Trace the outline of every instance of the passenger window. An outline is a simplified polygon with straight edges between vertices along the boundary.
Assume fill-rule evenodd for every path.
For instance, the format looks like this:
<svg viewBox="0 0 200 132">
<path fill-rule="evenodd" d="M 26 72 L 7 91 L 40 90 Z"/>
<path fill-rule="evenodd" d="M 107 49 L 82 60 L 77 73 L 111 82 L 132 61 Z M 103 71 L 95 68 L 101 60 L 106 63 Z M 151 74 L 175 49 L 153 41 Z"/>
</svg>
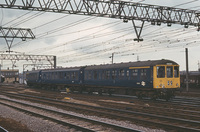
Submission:
<svg viewBox="0 0 200 132">
<path fill-rule="evenodd" d="M 85 71 L 84 78 L 86 80 L 88 79 L 88 75 L 87 77 L 88 73 L 89 72 Z"/>
<path fill-rule="evenodd" d="M 70 79 L 70 73 L 68 71 L 67 75 L 67 79 Z"/>
<path fill-rule="evenodd" d="M 120 76 L 120 79 L 123 79 L 124 78 L 124 74 L 125 74 L 123 69 L 120 69 L 120 74 L 119 72 Z"/>
<path fill-rule="evenodd" d="M 102 78 L 102 71 L 101 71 L 97 74 L 99 74 L 99 80 L 103 79 Z"/>
<path fill-rule="evenodd" d="M 92 71 L 89 71 L 89 77 L 88 78 L 89 80 L 92 79 Z"/>
<path fill-rule="evenodd" d="M 137 69 L 133 69 L 132 71 L 131 78 L 132 80 L 137 79 L 138 71 Z"/>
<path fill-rule="evenodd" d="M 167 78 L 172 78 L 173 76 L 173 67 L 171 66 L 167 66 Z"/>
<path fill-rule="evenodd" d="M 129 70 L 127 70 L 126 74 L 128 81 L 129 79 Z"/>
<path fill-rule="evenodd" d="M 147 70 L 145 69 L 141 69 L 141 79 L 146 79 L 147 78 L 146 74 Z"/>
<path fill-rule="evenodd" d="M 67 78 L 67 74 L 65 72 L 64 74 L 64 78 L 66 79 Z"/>
<path fill-rule="evenodd" d="M 174 66 L 174 77 L 179 77 L 179 66 Z"/>
<path fill-rule="evenodd" d="M 110 71 L 106 71 L 106 79 L 110 79 Z"/>
<path fill-rule="evenodd" d="M 116 78 L 115 73 L 116 75 L 116 71 L 114 69 L 112 72 L 112 79 L 115 79 Z"/>
<path fill-rule="evenodd" d="M 97 79 L 97 71 L 94 71 L 94 75 L 93 73 L 94 76 L 94 79 Z"/>
<path fill-rule="evenodd" d="M 105 69 L 102 74 L 102 80 L 106 79 L 106 76 Z"/>
<path fill-rule="evenodd" d="M 165 66 L 157 66 L 157 77 L 160 78 L 164 78 L 165 76 Z"/>
</svg>

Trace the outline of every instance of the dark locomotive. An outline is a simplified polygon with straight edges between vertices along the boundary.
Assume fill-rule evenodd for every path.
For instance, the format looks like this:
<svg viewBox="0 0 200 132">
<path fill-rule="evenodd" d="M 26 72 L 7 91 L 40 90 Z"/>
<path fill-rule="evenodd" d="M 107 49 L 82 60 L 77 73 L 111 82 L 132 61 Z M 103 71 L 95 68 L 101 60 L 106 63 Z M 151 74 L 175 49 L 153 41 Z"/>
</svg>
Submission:
<svg viewBox="0 0 200 132">
<path fill-rule="evenodd" d="M 191 88 L 195 88 L 196 89 L 200 88 L 200 68 L 199 71 L 190 71 L 189 73 L 189 77 L 188 75 L 189 81 L 188 80 L 189 83 L 189 87 Z M 186 87 L 186 71 L 182 71 L 181 73 L 180 71 L 180 75 L 181 87 L 184 88 Z"/>
<path fill-rule="evenodd" d="M 180 89 L 180 84 L 179 65 L 175 62 L 170 60 L 164 60 L 143 61 L 114 64 L 100 65 L 76 67 L 57 69 L 41 70 L 27 72 L 26 76 L 27 80 L 27 85 L 32 86 L 43 87 L 53 89 L 58 89 L 69 88 L 71 92 L 76 91 L 82 92 L 87 91 L 88 93 L 97 92 L 101 95 L 103 93 L 110 93 L 108 94 L 116 93 L 132 95 L 136 95 L 140 98 L 145 97 L 150 97 L 154 99 L 159 98 L 164 98 L 168 100 L 174 97 L 175 91 Z"/>
</svg>

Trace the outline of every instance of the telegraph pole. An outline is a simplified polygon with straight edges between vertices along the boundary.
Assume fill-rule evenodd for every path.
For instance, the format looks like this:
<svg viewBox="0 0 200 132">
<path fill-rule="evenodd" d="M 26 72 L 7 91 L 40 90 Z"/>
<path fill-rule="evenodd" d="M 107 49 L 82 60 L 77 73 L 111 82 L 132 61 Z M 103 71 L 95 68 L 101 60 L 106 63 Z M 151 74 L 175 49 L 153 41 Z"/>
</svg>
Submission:
<svg viewBox="0 0 200 132">
<path fill-rule="evenodd" d="M 114 53 L 111 54 L 113 55 L 108 58 L 112 58 L 112 62 L 111 62 L 113 65 Z"/>
<path fill-rule="evenodd" d="M 189 74 L 188 69 L 189 69 L 188 66 L 188 48 L 185 48 L 186 56 L 186 91 L 188 92 L 189 91 L 189 87 L 188 82 L 189 84 L 188 80 L 189 82 L 188 75 L 189 77 L 188 72 Z"/>
<path fill-rule="evenodd" d="M 57 62 L 56 56 L 53 56 L 54 66 L 54 68 L 55 70 L 57 65 L 56 60 Z"/>
</svg>

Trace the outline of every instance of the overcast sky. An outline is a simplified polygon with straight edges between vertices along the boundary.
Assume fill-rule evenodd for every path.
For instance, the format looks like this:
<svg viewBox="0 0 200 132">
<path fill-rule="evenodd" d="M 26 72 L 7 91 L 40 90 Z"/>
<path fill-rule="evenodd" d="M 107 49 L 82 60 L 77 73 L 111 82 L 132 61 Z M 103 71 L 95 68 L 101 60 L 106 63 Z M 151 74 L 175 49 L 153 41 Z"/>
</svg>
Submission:
<svg viewBox="0 0 200 132">
<path fill-rule="evenodd" d="M 64 67 L 104 64 L 111 63 L 111 59 L 110 57 L 114 52 L 114 63 L 119 63 L 123 62 L 136 61 L 139 59 L 140 61 L 147 60 L 168 59 L 173 60 L 180 64 L 181 70 L 185 70 L 185 48 L 188 48 L 189 52 L 189 70 L 198 70 L 198 61 L 200 61 L 200 32 L 196 32 L 197 27 L 190 26 L 186 29 L 183 25 L 173 25 L 169 27 L 165 24 L 161 24 L 161 26 L 154 26 L 147 22 L 145 22 L 141 37 L 145 40 L 139 43 L 132 40 L 136 37 L 131 20 L 127 23 L 123 23 L 123 20 L 90 16 L 73 15 L 58 13 L 53 13 L 7 9 L 0 8 L 0 26 L 4 27 L 23 28 L 31 28 L 37 39 L 32 40 L 22 41 L 19 38 L 14 40 L 11 50 L 27 54 L 42 55 L 53 55 L 57 56 L 57 65 Z M 198 0 L 131 0 L 131 2 L 139 2 L 144 4 L 148 4 L 195 10 L 200 10 L 200 1 Z M 0 37 L 0 47 L 2 52 L 7 50 L 6 41 Z M 2 61 L 3 68 L 12 67 L 10 61 Z M 20 61 L 16 63 L 16 68 L 22 70 L 23 64 L 29 63 Z M 47 61 L 42 63 L 47 64 Z"/>
</svg>

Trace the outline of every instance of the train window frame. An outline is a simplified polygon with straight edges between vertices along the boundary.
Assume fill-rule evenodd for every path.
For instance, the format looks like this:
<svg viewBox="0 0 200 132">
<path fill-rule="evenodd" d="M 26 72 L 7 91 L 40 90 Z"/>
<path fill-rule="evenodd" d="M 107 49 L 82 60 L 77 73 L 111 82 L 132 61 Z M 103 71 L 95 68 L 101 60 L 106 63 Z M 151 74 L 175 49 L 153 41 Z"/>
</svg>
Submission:
<svg viewBox="0 0 200 132">
<path fill-rule="evenodd" d="M 106 77 L 105 75 L 106 79 L 110 79 L 110 70 L 106 70 Z"/>
<path fill-rule="evenodd" d="M 102 80 L 105 80 L 106 74 L 104 69 L 102 72 Z"/>
<path fill-rule="evenodd" d="M 67 77 L 67 73 L 65 71 L 64 75 L 64 79 L 68 78 Z"/>
<path fill-rule="evenodd" d="M 92 78 L 92 71 L 88 71 L 88 80 L 91 80 Z"/>
<path fill-rule="evenodd" d="M 173 73 L 174 71 L 174 78 L 179 78 L 180 75 L 179 70 L 179 66 L 174 66 Z M 177 67 L 178 68 L 176 72 L 175 71 L 175 67 Z M 176 73 L 176 74 L 175 75 L 175 73 Z"/>
<path fill-rule="evenodd" d="M 46 80 L 46 74 L 44 73 L 42 77 L 43 77 L 44 80 Z"/>
<path fill-rule="evenodd" d="M 148 79 L 147 78 L 147 69 L 140 69 L 140 78 L 144 80 Z"/>
<path fill-rule="evenodd" d="M 71 72 L 71 79 L 73 79 L 74 81 L 75 77 L 75 72 Z"/>
<path fill-rule="evenodd" d="M 78 72 L 75 72 L 75 80 L 78 80 Z"/>
<path fill-rule="evenodd" d="M 88 71 L 85 71 L 84 75 L 84 79 L 87 80 L 88 75 L 87 77 L 88 74 Z"/>
<path fill-rule="evenodd" d="M 128 70 L 127 69 L 126 74 L 127 80 L 130 80 L 130 71 Z"/>
<path fill-rule="evenodd" d="M 166 72 L 167 78 L 173 78 L 173 66 L 167 66 L 166 68 Z"/>
<path fill-rule="evenodd" d="M 96 81 L 98 77 L 98 75 L 97 70 L 94 70 L 93 73 L 93 77 Z"/>
<path fill-rule="evenodd" d="M 136 80 L 138 75 L 138 69 L 132 69 L 131 72 L 131 80 Z"/>
<path fill-rule="evenodd" d="M 98 76 L 99 80 L 102 80 L 102 70 L 99 70 L 98 72 Z"/>
<path fill-rule="evenodd" d="M 124 69 L 120 69 L 119 72 L 119 77 L 120 79 L 124 79 L 125 74 L 125 70 Z"/>
<path fill-rule="evenodd" d="M 165 70 L 166 70 L 165 66 L 157 66 L 156 69 L 157 74 L 157 78 L 165 78 L 165 73 L 166 75 Z M 160 69 L 163 68 L 164 68 L 164 70 Z M 158 70 L 162 70 L 163 71 L 160 71 Z"/>
<path fill-rule="evenodd" d="M 65 73 L 67 74 L 66 79 L 69 80 L 70 78 L 70 73 L 69 72 Z"/>
<path fill-rule="evenodd" d="M 115 72 L 117 71 L 113 70 L 112 71 L 112 79 L 113 79 L 117 78 L 115 76 Z"/>
<path fill-rule="evenodd" d="M 58 72 L 58 79 L 62 79 L 62 73 L 60 72 Z"/>
</svg>

